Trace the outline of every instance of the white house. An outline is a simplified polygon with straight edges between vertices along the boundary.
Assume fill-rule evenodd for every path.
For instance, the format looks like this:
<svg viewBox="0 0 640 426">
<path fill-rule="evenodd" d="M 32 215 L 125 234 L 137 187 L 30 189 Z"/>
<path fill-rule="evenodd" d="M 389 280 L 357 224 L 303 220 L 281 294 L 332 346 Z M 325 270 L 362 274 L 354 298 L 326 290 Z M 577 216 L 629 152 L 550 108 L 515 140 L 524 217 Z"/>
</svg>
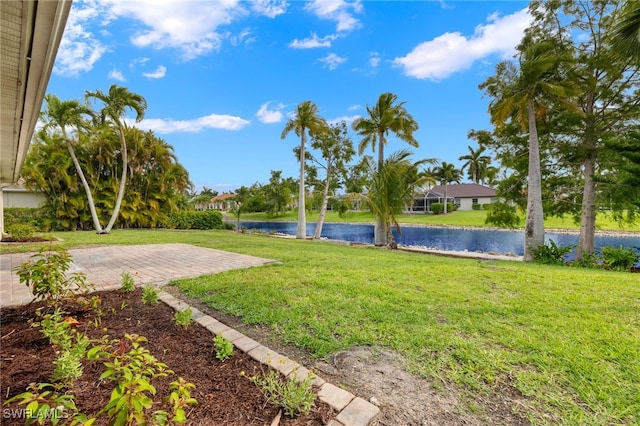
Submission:
<svg viewBox="0 0 640 426">
<path fill-rule="evenodd" d="M 446 189 L 448 202 L 456 205 L 459 210 L 472 210 L 474 204 L 489 204 L 497 201 L 496 191 L 492 188 L 477 184 L 455 184 L 447 185 Z M 414 202 L 409 211 L 418 212 L 424 212 L 431 211 L 430 204 L 437 203 L 444 203 L 445 193 L 445 186 L 436 186 L 426 191 L 419 193 L 414 196 Z"/>
</svg>

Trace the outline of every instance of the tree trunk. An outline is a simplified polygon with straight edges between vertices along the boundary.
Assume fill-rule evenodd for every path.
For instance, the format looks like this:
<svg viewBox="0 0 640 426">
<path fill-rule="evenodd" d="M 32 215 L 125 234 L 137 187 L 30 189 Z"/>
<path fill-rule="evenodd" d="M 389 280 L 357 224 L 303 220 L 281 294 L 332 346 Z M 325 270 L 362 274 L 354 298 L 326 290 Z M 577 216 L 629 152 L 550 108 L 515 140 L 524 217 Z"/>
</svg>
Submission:
<svg viewBox="0 0 640 426">
<path fill-rule="evenodd" d="M 448 188 L 446 180 L 444 183 L 445 194 L 444 192 L 444 211 L 443 209 L 445 216 L 448 212 Z"/>
<path fill-rule="evenodd" d="M 126 183 L 126 179 L 128 168 L 128 162 L 127 149 L 124 131 L 124 129 L 120 128 L 121 147 L 122 163 L 122 171 L 120 183 L 115 206 L 108 224 L 105 229 L 100 233 L 104 234 L 108 234 L 111 230 L 119 214 L 120 208 L 124 194 Z"/>
<path fill-rule="evenodd" d="M 65 141 L 69 152 L 77 172 L 79 176 L 87 196 L 90 211 L 95 230 L 99 234 L 103 232 L 95 207 L 93 198 L 90 189 L 73 148 L 70 142 L 65 135 Z"/>
<path fill-rule="evenodd" d="M 328 203 L 328 199 L 329 187 L 331 172 L 331 167 L 327 167 L 327 176 L 323 193 L 323 198 L 320 211 L 318 220 L 314 234 L 313 238 L 318 240 L 321 236 L 322 229 L 326 214 Z"/>
<path fill-rule="evenodd" d="M 592 255 L 595 250 L 595 235 L 596 213 L 596 205 L 595 201 L 596 195 L 596 184 L 593 178 L 595 171 L 595 154 L 593 150 L 585 160 L 583 164 L 584 182 L 584 187 L 581 211 L 581 219 L 579 239 L 575 260 L 580 261 L 584 260 L 585 255 Z"/>
<path fill-rule="evenodd" d="M 388 243 L 388 239 L 386 231 L 385 222 L 386 218 L 377 216 L 375 219 L 374 232 L 374 246 L 386 246 Z M 378 166 L 377 171 L 379 174 L 384 165 L 384 132 L 380 132 L 378 140 Z"/>
<path fill-rule="evenodd" d="M 525 224 L 524 261 L 533 261 L 533 251 L 544 244 L 544 229 L 541 187 L 541 172 L 539 142 L 537 132 L 534 100 L 530 98 L 528 108 L 529 140 L 528 189 L 526 219 Z"/>
<path fill-rule="evenodd" d="M 300 161 L 299 191 L 298 210 L 298 219 L 296 231 L 296 239 L 306 239 L 306 222 L 305 199 L 306 196 L 305 191 L 305 182 L 304 178 L 305 168 L 305 144 L 306 140 L 305 133 L 304 127 L 301 132 Z"/>
</svg>

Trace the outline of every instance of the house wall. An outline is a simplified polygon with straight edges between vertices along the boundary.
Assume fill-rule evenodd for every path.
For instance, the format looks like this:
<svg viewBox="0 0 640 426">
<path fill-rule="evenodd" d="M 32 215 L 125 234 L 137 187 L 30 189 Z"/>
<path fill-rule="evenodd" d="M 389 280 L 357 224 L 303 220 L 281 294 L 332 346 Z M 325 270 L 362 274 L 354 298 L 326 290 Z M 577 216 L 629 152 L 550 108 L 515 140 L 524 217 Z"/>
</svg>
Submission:
<svg viewBox="0 0 640 426">
<path fill-rule="evenodd" d="M 472 206 L 473 204 L 473 198 L 459 198 L 461 199 L 456 199 L 456 203 L 460 203 L 459 204 L 458 210 L 464 211 L 469 210 L 473 210 Z M 482 205 L 483 204 L 487 204 L 495 202 L 495 197 L 478 197 L 478 203 Z"/>
<path fill-rule="evenodd" d="M 5 189 L 2 191 L 3 203 L 4 208 L 37 208 L 46 200 L 45 196 L 40 193 L 22 190 L 17 190 Z"/>
</svg>

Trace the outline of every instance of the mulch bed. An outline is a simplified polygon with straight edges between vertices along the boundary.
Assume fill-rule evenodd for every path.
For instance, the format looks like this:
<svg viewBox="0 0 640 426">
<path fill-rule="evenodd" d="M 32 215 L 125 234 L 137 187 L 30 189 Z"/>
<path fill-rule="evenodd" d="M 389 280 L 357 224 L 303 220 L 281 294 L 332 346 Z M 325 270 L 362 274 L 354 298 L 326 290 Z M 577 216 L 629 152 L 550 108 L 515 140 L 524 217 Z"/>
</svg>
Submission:
<svg viewBox="0 0 640 426">
<path fill-rule="evenodd" d="M 266 401 L 259 388 L 248 380 L 248 376 L 267 372 L 267 368 L 236 348 L 232 357 L 223 362 L 216 359 L 211 333 L 195 323 L 186 328 L 175 325 L 173 309 L 161 303 L 149 306 L 141 303 L 141 289 L 128 294 L 118 291 L 96 292 L 101 299 L 102 318 L 98 327 L 93 322 L 94 312 L 81 309 L 78 305 L 69 303 L 63 308 L 81 323 L 80 327 L 92 338 L 98 339 L 107 334 L 114 339 L 123 337 L 125 333 L 142 335 L 149 340 L 142 344 L 161 362 L 165 363 L 175 372 L 175 376 L 153 379 L 157 392 L 154 403 L 160 404 L 162 397 L 168 393 L 168 384 L 179 376 L 196 385 L 192 393 L 199 403 L 187 410 L 187 425 L 271 425 L 280 410 Z M 48 383 L 53 369 L 54 352 L 48 341 L 37 328 L 32 327 L 30 323 L 35 317 L 34 311 L 43 304 L 35 303 L 26 306 L 2 309 L 0 320 L 0 366 L 1 376 L 0 403 L 24 391 L 31 382 Z M 98 379 L 104 368 L 101 363 L 85 361 L 84 374 L 75 381 L 69 391 L 75 398 L 78 411 L 90 415 L 96 414 L 107 402 L 115 384 L 111 381 Z M 282 416 L 279 424 L 288 426 L 323 425 L 335 416 L 334 409 L 316 399 L 316 406 L 310 414 L 292 419 Z M 12 418 L 7 408 L 18 408 L 18 404 L 3 407 L 2 425 L 24 425 L 25 419 Z M 101 417 L 96 424 L 106 424 L 106 417 Z"/>
</svg>

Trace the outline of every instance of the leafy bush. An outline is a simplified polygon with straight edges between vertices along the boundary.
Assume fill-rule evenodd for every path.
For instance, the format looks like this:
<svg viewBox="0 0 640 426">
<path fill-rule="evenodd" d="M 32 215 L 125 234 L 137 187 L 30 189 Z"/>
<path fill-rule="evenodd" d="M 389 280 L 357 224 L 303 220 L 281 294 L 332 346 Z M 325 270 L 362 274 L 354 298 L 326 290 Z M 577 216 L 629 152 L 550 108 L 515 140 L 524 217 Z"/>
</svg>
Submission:
<svg viewBox="0 0 640 426">
<path fill-rule="evenodd" d="M 175 312 L 174 317 L 175 323 L 180 326 L 187 327 L 192 323 L 192 316 L 193 314 L 191 308 L 187 308 L 182 310 L 178 311 Z"/>
<path fill-rule="evenodd" d="M 260 388 L 264 396 L 273 404 L 283 409 L 285 416 L 294 417 L 300 414 L 308 414 L 314 406 L 315 394 L 312 392 L 311 383 L 315 377 L 311 374 L 303 381 L 298 380 L 295 371 L 293 377 L 288 379 L 283 378 L 278 372 L 271 369 L 267 375 L 250 377 L 250 380 Z"/>
<path fill-rule="evenodd" d="M 34 227 L 38 231 L 48 231 L 44 227 L 44 222 L 45 210 L 41 208 L 20 208 L 12 207 L 4 209 L 4 220 L 5 226 L 8 230 L 12 225 L 19 224 L 28 224 Z"/>
<path fill-rule="evenodd" d="M 485 223 L 499 227 L 514 228 L 520 224 L 521 220 L 520 216 L 517 213 L 516 208 L 506 203 L 498 202 L 490 205 L 485 221 Z"/>
<path fill-rule="evenodd" d="M 215 351 L 215 355 L 218 360 L 224 361 L 233 355 L 233 346 L 232 342 L 225 338 L 221 335 L 216 335 L 214 339 L 213 339 Z"/>
<path fill-rule="evenodd" d="M 433 203 L 430 205 L 430 209 L 433 214 L 441 214 L 444 210 L 444 204 L 442 203 Z"/>
<path fill-rule="evenodd" d="M 473 203 L 472 205 L 472 209 L 475 210 L 481 210 L 482 206 L 481 204 L 477 203 Z"/>
<path fill-rule="evenodd" d="M 561 265 L 565 263 L 564 256 L 570 253 L 576 246 L 574 245 L 562 247 L 557 245 L 553 240 L 550 240 L 548 245 L 543 245 L 533 250 L 534 261 L 542 264 Z"/>
<path fill-rule="evenodd" d="M 491 203 L 484 203 L 486 204 L 481 204 L 481 209 L 484 210 L 490 210 L 492 208 L 493 204 Z"/>
<path fill-rule="evenodd" d="M 142 300 L 143 304 L 148 305 L 156 304 L 159 300 L 159 296 L 158 291 L 153 285 L 149 285 L 143 288 Z"/>
<path fill-rule="evenodd" d="M 447 203 L 447 211 L 448 213 L 453 212 L 458 210 L 459 206 L 459 205 L 452 203 Z"/>
<path fill-rule="evenodd" d="M 629 271 L 639 259 L 637 252 L 632 248 L 621 246 L 618 248 L 606 246 L 601 248 L 601 254 L 604 266 L 607 269 L 619 271 Z"/>
<path fill-rule="evenodd" d="M 17 241 L 25 241 L 34 236 L 35 231 L 36 233 L 36 228 L 32 225 L 28 223 L 24 223 L 20 224 L 13 224 L 7 227 L 8 233 Z"/>
<path fill-rule="evenodd" d="M 583 259 L 579 261 L 577 260 L 572 261 L 570 265 L 583 268 L 601 268 L 600 262 L 598 256 L 594 253 L 591 254 L 587 253 L 583 254 Z"/>
<path fill-rule="evenodd" d="M 86 278 L 84 274 L 77 272 L 68 275 L 65 273 L 69 270 L 72 260 L 67 250 L 50 251 L 43 247 L 38 253 L 31 257 L 39 260 L 25 262 L 16 269 L 20 282 L 31 288 L 31 292 L 36 300 L 45 300 L 49 304 L 56 304 L 61 300 L 71 297 L 77 292 L 87 293 L 93 290 L 94 286 L 86 282 Z"/>
<path fill-rule="evenodd" d="M 120 287 L 125 293 L 130 293 L 134 290 L 136 289 L 136 283 L 130 273 L 126 272 L 123 272 L 120 276 L 122 279 L 122 283 Z"/>
<path fill-rule="evenodd" d="M 223 229 L 224 227 L 222 219 L 222 214 L 217 211 L 207 210 L 205 211 L 183 211 L 171 214 L 168 218 L 167 227 L 177 229 Z"/>
</svg>

